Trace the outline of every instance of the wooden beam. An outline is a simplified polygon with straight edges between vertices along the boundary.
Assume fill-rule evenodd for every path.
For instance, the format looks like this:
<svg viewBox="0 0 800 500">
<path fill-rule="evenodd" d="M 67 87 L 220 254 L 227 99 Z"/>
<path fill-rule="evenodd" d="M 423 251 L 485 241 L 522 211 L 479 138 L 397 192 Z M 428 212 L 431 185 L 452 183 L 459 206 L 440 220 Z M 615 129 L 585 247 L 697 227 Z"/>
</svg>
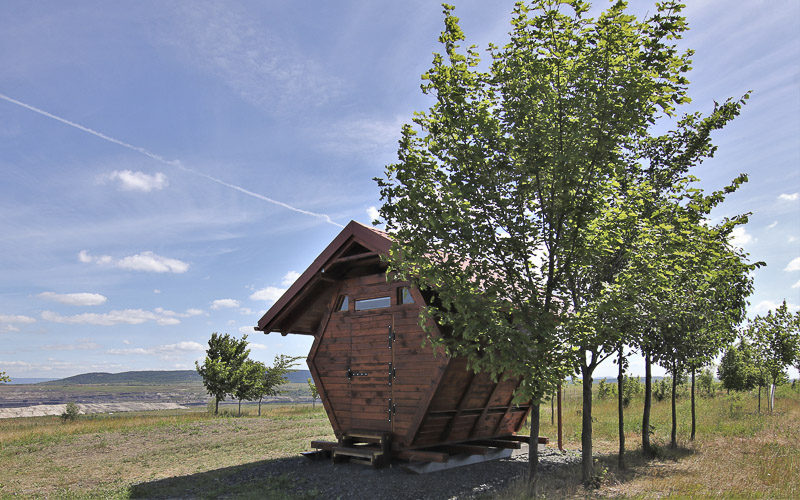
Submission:
<svg viewBox="0 0 800 500">
<path fill-rule="evenodd" d="M 474 437 L 476 432 L 479 427 L 482 420 L 484 419 L 490 408 L 490 403 L 494 398 L 501 385 L 501 380 L 498 380 L 488 399 L 486 401 L 482 412 L 478 419 L 475 422 L 469 434 L 470 439 Z"/>
<path fill-rule="evenodd" d="M 357 254 L 345 257 L 340 257 L 335 259 L 328 264 L 328 268 L 341 264 L 375 257 L 379 257 L 380 253 L 372 251 L 374 252 L 369 252 Z"/>
<path fill-rule="evenodd" d="M 463 453 L 461 454 L 480 455 L 486 455 L 494 451 L 492 448 L 484 446 L 478 446 L 466 444 L 451 444 L 449 445 L 444 445 L 443 447 L 448 453 L 452 454 L 456 454 Z"/>
<path fill-rule="evenodd" d="M 482 440 L 472 441 L 468 444 L 482 446 L 488 446 L 496 448 L 511 449 L 521 449 L 521 443 L 517 441 L 510 440 L 494 439 L 484 439 Z"/>
</svg>

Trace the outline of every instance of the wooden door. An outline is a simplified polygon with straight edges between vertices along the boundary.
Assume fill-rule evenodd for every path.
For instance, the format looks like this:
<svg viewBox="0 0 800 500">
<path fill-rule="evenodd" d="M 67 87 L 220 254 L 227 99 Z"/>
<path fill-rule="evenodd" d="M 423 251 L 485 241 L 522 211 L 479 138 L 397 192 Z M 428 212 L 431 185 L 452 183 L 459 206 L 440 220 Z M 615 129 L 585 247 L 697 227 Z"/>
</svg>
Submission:
<svg viewBox="0 0 800 500">
<path fill-rule="evenodd" d="M 350 318 L 351 334 L 350 359 L 348 375 L 350 386 L 350 429 L 375 431 L 392 432 L 393 414 L 393 352 L 391 345 L 394 328 L 392 313 L 375 311 L 356 314 Z"/>
</svg>

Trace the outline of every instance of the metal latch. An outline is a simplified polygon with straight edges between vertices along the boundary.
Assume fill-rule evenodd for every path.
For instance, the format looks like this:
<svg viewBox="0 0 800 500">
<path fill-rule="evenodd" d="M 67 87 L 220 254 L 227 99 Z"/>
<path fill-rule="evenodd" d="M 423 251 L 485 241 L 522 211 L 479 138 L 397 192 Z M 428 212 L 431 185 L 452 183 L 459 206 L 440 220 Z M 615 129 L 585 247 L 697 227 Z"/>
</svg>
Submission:
<svg viewBox="0 0 800 500">
<path fill-rule="evenodd" d="M 368 372 L 353 372 L 348 366 L 348 369 L 346 373 L 346 377 L 350 380 L 354 377 L 364 377 L 368 376 Z"/>
</svg>

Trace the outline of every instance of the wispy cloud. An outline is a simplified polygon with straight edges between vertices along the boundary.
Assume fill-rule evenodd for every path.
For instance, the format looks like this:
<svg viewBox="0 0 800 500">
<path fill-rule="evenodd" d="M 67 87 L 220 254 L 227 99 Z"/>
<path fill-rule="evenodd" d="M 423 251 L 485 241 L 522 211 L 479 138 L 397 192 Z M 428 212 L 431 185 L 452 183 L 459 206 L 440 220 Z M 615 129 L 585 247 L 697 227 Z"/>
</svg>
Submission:
<svg viewBox="0 0 800 500">
<path fill-rule="evenodd" d="M 784 271 L 792 272 L 795 271 L 800 271 L 800 257 L 796 257 L 787 264 L 786 268 L 784 268 Z"/>
<path fill-rule="evenodd" d="M 778 221 L 774 221 L 774 222 L 770 224 L 765 228 L 767 229 L 771 229 L 777 226 L 778 225 Z"/>
<path fill-rule="evenodd" d="M 161 190 L 168 186 L 168 181 L 166 175 L 159 172 L 153 175 L 149 175 L 141 171 L 119 170 L 100 177 L 100 182 L 111 181 L 116 182 L 120 190 L 133 191 L 150 192 L 154 190 Z"/>
<path fill-rule="evenodd" d="M 757 314 L 764 314 L 771 310 L 773 311 L 777 309 L 782 304 L 772 301 L 768 300 L 764 300 L 753 306 L 752 310 Z M 788 303 L 787 301 L 787 307 L 790 312 L 794 312 L 800 310 L 800 306 L 796 304 Z"/>
<path fill-rule="evenodd" d="M 115 310 L 105 313 L 86 313 L 68 316 L 50 311 L 44 311 L 40 314 L 43 320 L 57 323 L 102 326 L 114 326 L 122 324 L 136 325 L 148 322 L 154 322 L 160 326 L 180 324 L 180 318 L 185 318 L 202 314 L 201 310 L 190 309 L 183 313 L 168 310 L 161 308 L 157 308 L 153 311 L 138 309 Z"/>
<path fill-rule="evenodd" d="M 185 273 L 189 268 L 189 264 L 179 260 L 158 255 L 150 251 L 143 252 L 138 254 L 117 259 L 107 255 L 95 256 L 89 254 L 86 250 L 81 250 L 78 256 L 80 261 L 84 263 L 93 263 L 101 265 L 111 265 L 118 268 L 129 270 L 162 273 Z"/>
<path fill-rule="evenodd" d="M 37 296 L 43 299 L 58 302 L 64 304 L 78 306 L 90 306 L 101 305 L 107 301 L 107 297 L 100 294 L 92 293 L 76 293 L 60 294 L 48 291 L 38 294 Z"/>
<path fill-rule="evenodd" d="M 75 344 L 65 344 L 47 345 L 41 346 L 40 350 L 51 351 L 69 351 L 92 350 L 103 348 L 92 339 L 87 338 L 77 339 Z"/>
<path fill-rule="evenodd" d="M 731 231 L 730 240 L 732 244 L 738 247 L 743 247 L 748 244 L 754 241 L 753 236 L 746 232 L 745 228 L 741 226 L 738 226 Z"/>
<path fill-rule="evenodd" d="M 800 199 L 800 192 L 794 192 L 796 193 L 786 194 L 780 194 L 778 197 L 779 200 L 784 201 L 795 201 L 799 199 Z"/>
<path fill-rule="evenodd" d="M 796 288 L 800 288 L 800 280 L 799 280 L 794 284 L 793 284 L 791 288 L 795 289 Z"/>
<path fill-rule="evenodd" d="M 390 121 L 378 119 L 356 117 L 343 119 L 323 129 L 313 130 L 313 134 L 319 138 L 319 145 L 322 149 L 335 154 L 345 156 L 359 156 L 363 158 L 382 160 L 380 159 L 390 160 L 394 157 L 404 119 L 397 117 Z"/>
<path fill-rule="evenodd" d="M 0 315 L 0 333 L 12 333 L 19 332 L 20 328 L 16 324 L 28 324 L 35 323 L 37 319 L 22 315 Z"/>
<path fill-rule="evenodd" d="M 134 348 L 110 349 L 106 351 L 108 354 L 117 355 L 145 355 L 154 356 L 165 360 L 176 359 L 188 353 L 200 352 L 205 351 L 206 347 L 199 343 L 192 341 L 183 341 L 178 343 L 161 345 L 143 348 Z"/>
<path fill-rule="evenodd" d="M 267 304 L 271 304 L 275 302 L 284 294 L 287 289 L 270 286 L 256 291 L 249 296 L 251 300 L 259 301 L 263 301 L 267 303 Z"/>
<path fill-rule="evenodd" d="M 282 202 L 245 189 L 241 187 L 184 166 L 179 160 L 169 160 L 144 148 L 130 144 L 53 114 L 0 93 L 0 99 L 22 107 L 97 137 L 104 140 L 137 152 L 163 164 L 176 168 L 180 170 L 206 179 L 218 184 L 235 190 L 247 195 L 296 212 L 322 219 L 326 222 L 338 227 L 345 227 L 335 222 L 326 214 L 318 213 L 298 208 Z"/>
<path fill-rule="evenodd" d="M 288 287 L 292 285 L 296 280 L 296 279 L 300 277 L 300 273 L 296 271 L 288 271 L 282 279 L 282 286 Z"/>
<path fill-rule="evenodd" d="M 216 310 L 226 308 L 235 308 L 239 307 L 239 301 L 234 299 L 217 299 L 212 302 L 211 309 Z"/>
<path fill-rule="evenodd" d="M 187 3 L 180 12 L 177 25 L 162 37 L 162 42 L 176 50 L 178 54 L 191 64 L 220 79 L 245 101 L 271 113 L 284 111 L 285 105 L 313 107 L 324 104 L 339 94 L 343 85 L 340 80 L 325 72 L 316 60 L 292 48 L 277 36 L 264 30 L 262 26 L 243 13 L 237 12 L 234 4 L 222 4 L 215 2 L 193 2 Z"/>
</svg>

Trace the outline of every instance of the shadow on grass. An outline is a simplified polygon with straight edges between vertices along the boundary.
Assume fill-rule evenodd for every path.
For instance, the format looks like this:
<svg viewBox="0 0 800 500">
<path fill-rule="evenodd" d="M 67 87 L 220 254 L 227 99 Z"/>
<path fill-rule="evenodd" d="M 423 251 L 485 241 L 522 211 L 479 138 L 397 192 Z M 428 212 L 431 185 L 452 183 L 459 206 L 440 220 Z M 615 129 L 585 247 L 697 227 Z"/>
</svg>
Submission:
<svg viewBox="0 0 800 500">
<path fill-rule="evenodd" d="M 261 461 L 182 476 L 173 477 L 140 483 L 130 486 L 128 492 L 130 498 L 218 498 L 223 496 L 239 498 L 265 499 L 269 500 L 288 499 L 305 500 L 317 497 L 315 490 L 308 491 L 304 481 L 288 475 L 288 471 L 296 464 L 297 457 Z M 287 471 L 282 473 L 275 471 Z"/>
</svg>

